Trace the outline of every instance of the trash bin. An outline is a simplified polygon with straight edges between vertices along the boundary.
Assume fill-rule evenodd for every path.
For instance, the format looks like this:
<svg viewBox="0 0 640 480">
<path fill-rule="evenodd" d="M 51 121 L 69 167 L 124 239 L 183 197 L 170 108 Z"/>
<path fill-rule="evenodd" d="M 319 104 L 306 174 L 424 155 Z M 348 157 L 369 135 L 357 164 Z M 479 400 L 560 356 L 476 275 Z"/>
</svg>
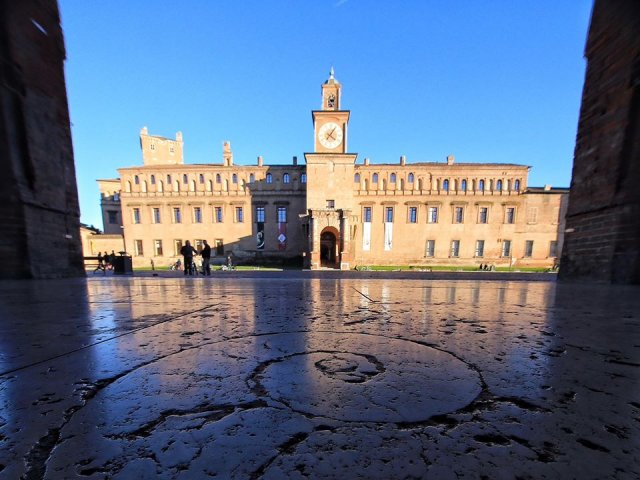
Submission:
<svg viewBox="0 0 640 480">
<path fill-rule="evenodd" d="M 128 274 L 133 274 L 132 263 L 132 257 L 128 255 L 121 255 L 114 258 L 113 263 L 114 274 L 121 274 L 119 275 Z"/>
</svg>

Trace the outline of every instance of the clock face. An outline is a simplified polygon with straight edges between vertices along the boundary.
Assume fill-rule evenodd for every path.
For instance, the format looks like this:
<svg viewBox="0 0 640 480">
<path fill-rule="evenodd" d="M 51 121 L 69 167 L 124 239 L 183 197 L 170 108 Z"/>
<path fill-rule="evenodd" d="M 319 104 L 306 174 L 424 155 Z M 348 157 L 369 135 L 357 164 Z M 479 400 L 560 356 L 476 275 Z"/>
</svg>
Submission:
<svg viewBox="0 0 640 480">
<path fill-rule="evenodd" d="M 342 141 L 343 137 L 343 133 L 341 127 L 337 123 L 329 122 L 322 125 L 318 133 L 318 139 L 321 145 L 329 149 L 333 149 L 340 145 Z"/>
</svg>

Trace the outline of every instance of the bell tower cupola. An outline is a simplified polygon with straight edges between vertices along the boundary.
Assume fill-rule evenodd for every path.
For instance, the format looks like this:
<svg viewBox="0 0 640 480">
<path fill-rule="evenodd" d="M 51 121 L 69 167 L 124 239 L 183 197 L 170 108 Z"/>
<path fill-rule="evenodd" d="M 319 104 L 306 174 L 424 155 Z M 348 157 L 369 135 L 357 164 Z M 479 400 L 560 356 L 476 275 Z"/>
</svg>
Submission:
<svg viewBox="0 0 640 480">
<path fill-rule="evenodd" d="M 340 110 L 340 102 L 341 84 L 335 79 L 333 66 L 331 68 L 329 77 L 322 86 L 322 110 L 336 111 Z"/>
</svg>

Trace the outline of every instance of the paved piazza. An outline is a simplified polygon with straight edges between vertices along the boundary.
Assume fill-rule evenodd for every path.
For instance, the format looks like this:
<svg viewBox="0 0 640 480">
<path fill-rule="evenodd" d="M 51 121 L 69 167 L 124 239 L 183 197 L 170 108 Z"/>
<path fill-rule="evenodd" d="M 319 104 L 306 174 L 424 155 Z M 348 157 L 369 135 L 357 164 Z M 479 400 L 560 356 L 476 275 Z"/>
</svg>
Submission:
<svg viewBox="0 0 640 480">
<path fill-rule="evenodd" d="M 92 277 L 87 280 L 0 282 L 0 478 L 227 479 L 461 479 L 631 479 L 640 477 L 640 288 L 556 284 L 551 276 L 384 274 L 345 272 L 220 272 L 209 278 L 182 278 L 178 276 Z"/>
</svg>

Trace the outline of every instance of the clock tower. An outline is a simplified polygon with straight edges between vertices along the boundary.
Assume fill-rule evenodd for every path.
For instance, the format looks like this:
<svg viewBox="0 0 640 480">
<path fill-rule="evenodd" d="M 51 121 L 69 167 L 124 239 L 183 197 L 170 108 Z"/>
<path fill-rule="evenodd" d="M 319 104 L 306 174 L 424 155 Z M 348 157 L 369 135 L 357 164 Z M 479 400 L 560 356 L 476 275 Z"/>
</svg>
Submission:
<svg viewBox="0 0 640 480">
<path fill-rule="evenodd" d="M 307 266 L 312 269 L 327 268 L 349 269 L 352 262 L 351 243 L 352 225 L 354 168 L 357 154 L 347 152 L 347 127 L 351 111 L 341 109 L 341 85 L 335 78 L 332 67 L 329 77 L 322 85 L 322 109 L 312 111 L 314 131 L 314 152 L 305 154 L 307 174 L 306 194 L 308 219 L 309 247 L 307 254 Z"/>
<path fill-rule="evenodd" d="M 312 111 L 315 137 L 314 146 L 314 152 L 339 153 L 347 153 L 347 127 L 350 112 L 346 111 L 340 110 L 341 94 L 341 84 L 335 79 L 333 67 L 331 68 L 330 75 L 322 86 L 322 109 Z"/>
</svg>

